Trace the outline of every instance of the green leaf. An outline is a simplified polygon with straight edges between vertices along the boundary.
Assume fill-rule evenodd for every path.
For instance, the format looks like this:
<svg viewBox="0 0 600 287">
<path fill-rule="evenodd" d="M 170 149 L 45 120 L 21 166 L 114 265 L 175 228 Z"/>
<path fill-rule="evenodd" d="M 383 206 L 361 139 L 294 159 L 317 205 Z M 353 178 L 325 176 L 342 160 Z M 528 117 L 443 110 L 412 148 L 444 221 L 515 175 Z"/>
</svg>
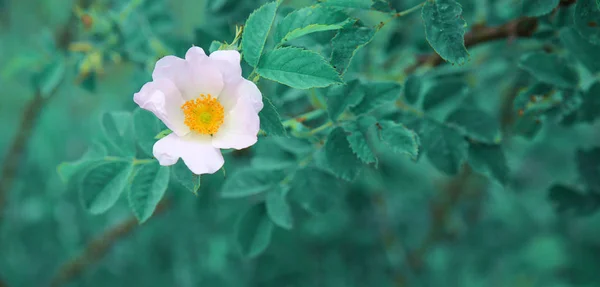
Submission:
<svg viewBox="0 0 600 287">
<path fill-rule="evenodd" d="M 263 96 L 263 101 L 264 105 L 263 109 L 259 113 L 261 129 L 271 136 L 287 136 L 287 133 L 281 121 L 280 116 L 275 107 L 270 100 L 265 96 Z"/>
<path fill-rule="evenodd" d="M 564 185 L 558 184 L 551 187 L 548 195 L 549 199 L 553 204 L 557 212 L 562 213 L 572 212 L 578 215 L 589 215 L 597 211 L 600 206 L 600 195 L 593 193 L 585 193 Z"/>
<path fill-rule="evenodd" d="M 499 121 L 488 113 L 472 105 L 464 103 L 447 117 L 446 123 L 457 128 L 459 130 L 465 135 L 473 139 L 481 142 L 490 143 L 496 142 L 496 141 L 500 136 L 500 128 Z"/>
<path fill-rule="evenodd" d="M 129 178 L 133 170 L 133 163 L 128 161 L 118 160 L 102 162 L 91 167 L 83 177 L 79 185 L 79 194 L 83 205 L 91 214 L 99 214 L 104 212 L 114 205 L 129 182 Z"/>
<path fill-rule="evenodd" d="M 576 156 L 577 165 L 580 177 L 587 186 L 590 189 L 596 192 L 596 193 L 600 193 L 600 149 L 599 147 L 588 150 L 583 150 L 581 149 L 577 151 Z"/>
<path fill-rule="evenodd" d="M 350 108 L 353 113 L 359 115 L 364 114 L 370 112 L 376 108 L 389 103 L 395 101 L 400 95 L 403 87 L 399 84 L 394 82 L 369 82 L 371 83 L 366 83 L 362 86 L 362 90 L 365 94 L 361 101 L 355 106 Z"/>
<path fill-rule="evenodd" d="M 429 110 L 448 101 L 465 95 L 468 89 L 467 85 L 464 81 L 455 79 L 447 79 L 434 82 L 432 86 L 427 89 L 424 94 L 424 98 L 422 106 L 424 110 Z"/>
<path fill-rule="evenodd" d="M 413 131 L 407 128 L 406 126 L 389 121 L 383 121 L 379 123 L 379 131 L 381 139 L 386 145 L 390 147 L 393 152 L 400 154 L 406 154 L 415 160 L 418 158 L 419 152 L 420 140 L 417 134 Z"/>
<path fill-rule="evenodd" d="M 152 162 L 154 163 L 142 165 L 134 174 L 128 193 L 128 198 L 129 206 L 140 223 L 145 222 L 153 213 L 157 205 L 164 195 L 168 186 L 170 174 L 168 167 L 161 166 L 156 162 Z"/>
<path fill-rule="evenodd" d="M 600 117 L 600 82 L 597 81 L 584 93 L 583 98 L 583 102 L 580 109 L 581 119 L 584 121 L 591 123 Z"/>
<path fill-rule="evenodd" d="M 289 187 L 278 186 L 275 190 L 268 193 L 265 202 L 267 213 L 272 222 L 276 225 L 284 229 L 291 230 L 293 227 L 293 219 L 292 215 L 291 208 L 286 198 L 286 196 L 289 190 Z"/>
<path fill-rule="evenodd" d="M 190 171 L 189 169 L 181 159 L 175 164 L 171 166 L 171 176 L 175 181 L 180 183 L 184 187 L 196 195 L 201 185 L 201 179 L 200 175 L 197 175 Z"/>
<path fill-rule="evenodd" d="M 560 0 L 522 0 L 522 7 L 523 15 L 530 17 L 537 17 L 545 15 L 549 13 L 558 6 Z"/>
<path fill-rule="evenodd" d="M 499 145 L 475 144 L 471 143 L 469 149 L 468 159 L 471 166 L 474 170 L 480 173 L 491 177 L 499 182 L 500 184 L 505 185 L 508 181 L 509 168 L 501 146 Z"/>
<path fill-rule="evenodd" d="M 420 97 L 422 89 L 422 82 L 420 77 L 414 74 L 410 74 L 405 82 L 404 91 L 404 97 L 409 104 L 415 104 L 418 100 Z"/>
<path fill-rule="evenodd" d="M 600 72 L 600 53 L 596 52 L 600 50 L 600 45 L 595 45 L 589 42 L 580 35 L 574 28 L 569 27 L 561 30 L 560 33 L 560 39 L 564 47 L 568 50 L 571 55 L 577 59 L 592 73 L 596 73 Z"/>
<path fill-rule="evenodd" d="M 69 182 L 74 175 L 84 170 L 88 166 L 102 159 L 109 154 L 108 153 L 105 147 L 99 143 L 93 143 L 82 157 L 76 161 L 70 162 L 63 162 L 57 167 L 57 171 L 60 177 L 63 182 Z"/>
<path fill-rule="evenodd" d="M 424 22 L 426 38 L 432 47 L 441 58 L 453 64 L 455 63 L 462 65 L 466 63 L 469 55 L 464 43 L 464 38 L 466 23 L 462 16 L 462 8 L 460 4 L 453 0 L 427 0 L 422 9 L 422 18 Z"/>
<path fill-rule="evenodd" d="M 446 174 L 451 175 L 457 174 L 462 164 L 467 158 L 468 148 L 468 144 L 460 133 L 454 129 L 446 125 L 430 119 L 425 118 L 421 118 L 409 125 L 419 136 L 423 149 L 426 153 L 429 160 L 436 168 Z"/>
<path fill-rule="evenodd" d="M 347 8 L 366 9 L 370 9 L 372 5 L 372 0 L 322 0 L 321 5 L 327 6 L 338 7 Z"/>
<path fill-rule="evenodd" d="M 102 114 L 102 123 L 101 128 L 109 143 L 116 150 L 123 156 L 131 156 L 135 155 L 135 141 L 132 112 L 122 112 L 106 112 Z"/>
<path fill-rule="evenodd" d="M 369 145 L 369 140 L 375 131 L 377 120 L 371 116 L 358 117 L 355 121 L 348 122 L 341 127 L 346 131 L 348 141 L 352 150 L 360 160 L 368 164 L 373 163 L 377 163 L 377 158 L 373 151 Z"/>
<path fill-rule="evenodd" d="M 292 189 L 289 196 L 293 201 L 298 203 L 302 208 L 313 214 L 319 215 L 324 213 L 337 204 L 344 198 L 343 190 L 339 180 L 329 173 L 314 167 L 306 167 L 296 172 L 292 184 Z"/>
<path fill-rule="evenodd" d="M 241 250 L 243 255 L 248 258 L 253 258 L 258 256 L 266 250 L 270 243 L 273 230 L 273 225 L 267 214 L 265 204 L 260 203 L 253 206 L 247 211 L 242 216 L 236 225 L 236 230 L 235 237 L 239 247 Z"/>
<path fill-rule="evenodd" d="M 219 41 L 213 40 L 209 48 L 209 52 L 212 53 L 219 50 L 221 47 L 225 45 L 225 44 Z"/>
<path fill-rule="evenodd" d="M 368 44 L 374 37 L 376 30 L 371 28 L 357 26 L 341 29 L 332 40 L 331 64 L 340 74 L 344 75 L 352 59 L 359 49 Z"/>
<path fill-rule="evenodd" d="M 556 55 L 543 53 L 544 52 L 536 52 L 522 57 L 519 62 L 519 66 L 530 74 L 539 81 L 557 86 L 563 88 L 573 88 L 577 86 L 579 81 L 579 77 L 577 72 L 573 66 L 569 64 L 566 60 Z"/>
<path fill-rule="evenodd" d="M 153 146 L 156 141 L 155 136 L 161 132 L 162 128 L 160 120 L 152 113 L 143 109 L 137 108 L 133 113 L 133 123 L 135 134 L 137 139 L 137 143 L 139 146 L 147 155 L 152 156 Z"/>
<path fill-rule="evenodd" d="M 356 176 L 357 176 L 361 169 L 362 164 L 353 151 L 346 137 L 346 133 L 342 128 L 338 127 L 331 132 L 328 137 L 324 149 L 327 167 L 329 169 L 337 176 L 351 182 Z"/>
<path fill-rule="evenodd" d="M 594 3 L 594 0 L 578 0 L 575 5 L 575 13 L 574 18 L 575 28 L 580 34 L 584 38 L 588 41 L 594 44 L 600 45 L 600 7 Z"/>
<path fill-rule="evenodd" d="M 275 43 L 283 43 L 302 36 L 312 33 L 325 31 L 338 30 L 342 28 L 348 22 L 348 18 L 346 14 L 338 10 L 322 6 L 311 6 L 291 12 L 277 25 L 275 32 Z"/>
<path fill-rule="evenodd" d="M 257 73 L 263 77 L 297 89 L 307 89 L 321 87 L 326 87 L 335 84 L 343 83 L 340 77 L 335 70 L 322 56 L 315 52 L 292 47 L 287 47 L 274 50 L 265 54 L 260 64 L 257 69 Z"/>
<path fill-rule="evenodd" d="M 243 57 L 248 64 L 253 67 L 257 67 L 260 61 L 262 55 L 275 18 L 277 10 L 281 1 L 279 0 L 265 4 L 256 10 L 249 16 L 244 29 L 242 39 Z"/>
<path fill-rule="evenodd" d="M 364 92 L 362 88 L 361 82 L 358 80 L 353 80 L 342 86 L 335 86 L 330 88 L 327 94 L 327 108 L 329 116 L 333 121 L 337 121 L 337 118 L 349 107 L 355 106 L 362 100 L 364 96 Z"/>
<path fill-rule="evenodd" d="M 41 96 L 45 98 L 51 96 L 65 77 L 66 73 L 66 64 L 65 59 L 62 55 L 58 55 L 55 59 L 47 64 L 40 73 L 36 74 L 33 78 L 34 86 L 38 88 Z"/>
<path fill-rule="evenodd" d="M 246 168 L 248 169 L 243 169 L 237 172 L 227 179 L 224 184 L 222 190 L 222 196 L 226 198 L 231 198 L 246 197 L 266 192 L 274 189 L 283 178 L 283 172 L 280 170 L 269 170 L 253 168 Z"/>
</svg>

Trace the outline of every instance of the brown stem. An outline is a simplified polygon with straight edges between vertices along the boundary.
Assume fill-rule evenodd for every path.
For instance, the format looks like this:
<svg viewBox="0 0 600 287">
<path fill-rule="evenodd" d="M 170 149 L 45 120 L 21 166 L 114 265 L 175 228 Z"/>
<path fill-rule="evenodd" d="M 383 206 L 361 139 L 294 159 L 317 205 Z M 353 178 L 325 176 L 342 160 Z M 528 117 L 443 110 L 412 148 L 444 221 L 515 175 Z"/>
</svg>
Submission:
<svg viewBox="0 0 600 287">
<path fill-rule="evenodd" d="M 448 217 L 457 203 L 461 196 L 467 188 L 472 172 L 471 167 L 466 163 L 459 174 L 453 179 L 450 182 L 445 189 L 441 199 L 432 203 L 430 207 L 431 215 L 431 225 L 425 239 L 417 249 L 411 253 L 409 257 L 412 267 L 416 270 L 420 269 L 422 263 L 422 259 L 431 246 L 438 240 L 443 237 Z"/>
<path fill-rule="evenodd" d="M 0 211 L 2 211 L 9 191 L 12 187 L 18 169 L 21 162 L 21 158 L 27 146 L 27 142 L 34 128 L 45 102 L 45 100 L 38 91 L 30 102 L 26 106 L 21 120 L 17 130 L 17 134 L 10 145 L 2 166 L 0 176 Z"/>
<path fill-rule="evenodd" d="M 104 257 L 109 251 L 112 246 L 117 242 L 130 234 L 140 226 L 136 218 L 133 217 L 108 230 L 88 243 L 85 249 L 81 254 L 62 265 L 56 275 L 51 281 L 50 286 L 55 287 L 65 284 L 81 275 L 86 269 Z M 164 212 L 168 209 L 169 204 L 168 200 L 164 199 L 158 204 L 154 213 L 154 216 Z"/>
<path fill-rule="evenodd" d="M 468 48 L 479 44 L 502 39 L 512 39 L 522 37 L 531 37 L 537 28 L 538 22 L 537 18 L 522 17 L 511 21 L 499 26 L 494 27 L 478 26 L 474 26 L 473 30 L 466 34 L 465 35 L 465 46 Z M 436 53 L 432 53 L 428 55 L 418 58 L 416 63 L 406 68 L 404 73 L 409 74 L 413 72 L 422 65 L 427 64 L 434 66 L 438 66 L 445 61 Z"/>
</svg>

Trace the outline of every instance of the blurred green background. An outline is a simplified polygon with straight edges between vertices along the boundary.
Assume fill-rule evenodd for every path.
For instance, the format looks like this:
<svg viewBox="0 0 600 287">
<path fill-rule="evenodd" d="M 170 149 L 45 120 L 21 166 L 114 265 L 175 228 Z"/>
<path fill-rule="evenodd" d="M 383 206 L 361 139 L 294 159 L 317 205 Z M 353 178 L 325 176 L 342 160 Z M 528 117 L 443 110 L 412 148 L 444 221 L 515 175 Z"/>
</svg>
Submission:
<svg viewBox="0 0 600 287">
<path fill-rule="evenodd" d="M 325 195 L 325 199 L 336 203 L 321 214 L 298 214 L 293 231 L 276 229 L 265 253 L 254 259 L 245 259 L 238 250 L 232 228 L 249 201 L 220 198 L 223 173 L 205 176 L 198 196 L 175 186 L 167 191 L 168 200 L 150 220 L 138 226 L 123 198 L 109 212 L 96 216 L 84 212 L 77 194 L 58 176 L 57 165 L 80 157 L 100 133 L 99 114 L 103 111 L 134 110 L 132 96 L 149 78 L 154 62 L 166 54 L 182 55 L 192 44 L 208 49 L 212 41 L 232 41 L 236 25 L 242 25 L 249 14 L 266 1 L 249 0 L 0 0 L 0 162 L 2 166 L 0 205 L 0 287 L 31 286 L 459 286 L 600 286 L 600 217 L 594 213 L 597 203 L 591 198 L 578 205 L 588 205 L 584 212 L 556 213 L 547 191 L 556 183 L 580 186 L 575 158 L 577 150 L 600 145 L 600 124 L 594 123 L 567 125 L 547 121 L 533 138 L 515 136 L 503 142 L 510 171 L 506 186 L 472 173 L 451 177 L 441 174 L 423 157 L 417 164 L 407 158 L 383 153 L 378 169 L 368 169 L 353 183 L 343 183 L 341 194 Z M 471 62 L 461 67 L 445 65 L 435 69 L 440 77 L 462 77 L 471 86 L 468 98 L 496 116 L 508 94 L 529 85 L 528 76 L 516 67 L 519 57 L 529 51 L 547 48 L 562 50 L 554 36 L 572 20 L 572 7 L 566 7 L 551 17 L 541 18 L 537 34 L 528 39 L 504 39 L 470 48 Z M 425 40 L 419 12 L 388 23 L 355 59 L 350 72 L 368 79 L 405 81 L 404 69 L 419 56 L 433 52 Z M 521 16 L 516 0 L 461 0 L 469 30 L 479 24 L 499 25 Z M 274 101 L 284 119 L 296 116 L 309 103 L 307 93 L 263 82 L 260 89 Z M 228 174 L 265 153 L 273 153 L 273 139 L 264 138 L 253 148 L 226 155 Z M 353 15 L 372 25 L 390 18 L 375 11 L 352 11 Z M 65 69 L 65 75 L 47 87 L 39 79 L 49 67 Z M 582 89 L 586 89 L 598 78 L 577 64 L 582 75 Z M 313 1 L 285 1 L 283 12 L 313 3 Z M 390 1 L 399 12 L 421 1 Z M 305 45 L 327 51 L 327 45 L 316 40 Z M 245 76 L 251 71 L 244 65 Z"/>
</svg>

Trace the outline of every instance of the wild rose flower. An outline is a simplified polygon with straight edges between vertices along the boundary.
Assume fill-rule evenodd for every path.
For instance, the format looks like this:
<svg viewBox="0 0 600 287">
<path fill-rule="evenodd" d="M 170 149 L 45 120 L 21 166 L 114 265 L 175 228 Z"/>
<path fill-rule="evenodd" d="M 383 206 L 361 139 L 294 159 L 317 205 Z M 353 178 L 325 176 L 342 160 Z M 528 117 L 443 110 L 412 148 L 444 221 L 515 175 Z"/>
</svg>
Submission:
<svg viewBox="0 0 600 287">
<path fill-rule="evenodd" d="M 260 126 L 258 113 L 263 109 L 262 95 L 256 85 L 242 77 L 239 52 L 231 50 L 214 51 L 209 57 L 200 47 L 192 47 L 187 52 L 184 59 L 173 56 L 162 57 L 156 64 L 152 76 L 152 81 L 144 85 L 139 92 L 134 94 L 134 101 L 142 108 L 152 112 L 173 132 L 156 142 L 153 148 L 153 154 L 162 166 L 174 165 L 180 157 L 194 174 L 210 174 L 216 172 L 223 166 L 224 162 L 220 149 L 243 149 L 255 144 Z"/>
</svg>

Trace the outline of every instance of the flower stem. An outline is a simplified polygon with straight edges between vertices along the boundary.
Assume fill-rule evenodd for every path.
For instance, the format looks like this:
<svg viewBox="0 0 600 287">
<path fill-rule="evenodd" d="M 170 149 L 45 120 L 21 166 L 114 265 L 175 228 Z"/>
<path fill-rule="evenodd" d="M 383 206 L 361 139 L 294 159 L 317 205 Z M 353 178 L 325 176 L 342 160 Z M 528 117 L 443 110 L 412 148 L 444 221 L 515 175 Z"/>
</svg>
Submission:
<svg viewBox="0 0 600 287">
<path fill-rule="evenodd" d="M 423 2 L 413 7 L 403 11 L 399 12 L 395 14 L 394 13 L 394 17 L 399 18 L 397 17 L 402 17 L 415 11 L 416 11 L 422 7 L 425 3 L 426 2 Z"/>
<path fill-rule="evenodd" d="M 303 122 L 314 119 L 319 117 L 325 113 L 325 111 L 320 109 L 317 109 L 298 116 L 294 118 L 284 121 L 283 124 L 286 127 L 294 126 L 295 124 L 299 122 Z"/>
<path fill-rule="evenodd" d="M 328 122 L 310 131 L 311 136 L 312 135 L 316 134 L 333 126 L 333 122 L 329 121 Z"/>
</svg>

